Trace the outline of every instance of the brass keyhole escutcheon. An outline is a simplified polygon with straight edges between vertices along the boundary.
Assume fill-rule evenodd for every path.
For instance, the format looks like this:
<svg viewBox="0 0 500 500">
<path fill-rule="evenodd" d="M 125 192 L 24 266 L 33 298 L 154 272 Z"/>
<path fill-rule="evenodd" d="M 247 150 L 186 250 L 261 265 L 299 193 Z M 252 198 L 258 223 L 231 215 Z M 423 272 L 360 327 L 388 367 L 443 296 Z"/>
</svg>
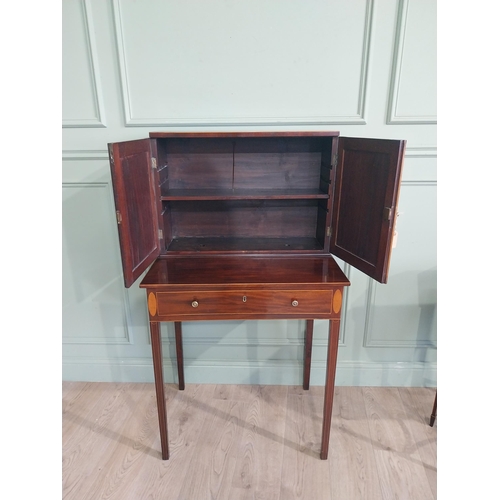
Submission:
<svg viewBox="0 0 500 500">
<path fill-rule="evenodd" d="M 293 300 L 291 304 L 293 307 L 297 307 L 298 306 L 298 302 L 297 300 Z"/>
<path fill-rule="evenodd" d="M 246 302 L 247 301 L 247 297 L 245 296 L 243 296 L 242 299 L 243 302 Z"/>
<path fill-rule="evenodd" d="M 191 305 L 192 305 L 193 308 L 197 308 L 199 304 L 198 301 L 194 300 Z"/>
</svg>

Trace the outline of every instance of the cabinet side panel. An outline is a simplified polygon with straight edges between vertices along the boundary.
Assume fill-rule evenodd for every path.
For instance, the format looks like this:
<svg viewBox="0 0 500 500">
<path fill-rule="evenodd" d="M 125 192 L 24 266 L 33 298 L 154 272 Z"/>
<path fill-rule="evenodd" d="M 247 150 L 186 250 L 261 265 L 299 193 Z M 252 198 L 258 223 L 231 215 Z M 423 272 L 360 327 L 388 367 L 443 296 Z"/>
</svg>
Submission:
<svg viewBox="0 0 500 500">
<path fill-rule="evenodd" d="M 161 216 L 163 224 L 163 233 L 165 245 L 165 251 L 172 241 L 173 236 L 172 231 L 172 226 L 171 209 L 169 203 L 162 203 L 162 212 Z"/>
<path fill-rule="evenodd" d="M 330 242 L 330 236 L 328 230 L 331 227 L 332 213 L 333 181 L 332 158 L 337 153 L 337 137 L 331 138 L 324 138 L 321 153 L 321 165 L 319 190 L 328 194 L 328 200 L 321 200 L 318 204 L 318 212 L 316 234 L 317 240 L 323 245 L 325 252 L 329 252 Z"/>
<path fill-rule="evenodd" d="M 158 178 L 159 176 L 160 195 L 164 194 L 168 191 L 169 185 L 169 179 L 168 175 L 169 171 L 167 161 L 167 156 L 166 145 L 167 141 L 163 139 L 155 139 L 157 153 L 156 154 L 157 160 Z"/>
<path fill-rule="evenodd" d="M 167 242 L 165 235 L 166 231 L 164 226 L 163 207 L 160 197 L 161 189 L 161 185 L 164 180 L 161 172 L 167 170 L 166 168 L 161 168 L 158 157 L 159 153 L 156 140 L 150 140 L 151 146 L 151 153 L 155 160 L 155 168 L 152 169 L 153 182 L 154 186 L 154 201 L 156 206 L 157 216 L 157 227 L 159 231 L 157 238 L 159 243 L 159 252 L 164 254 Z"/>
</svg>

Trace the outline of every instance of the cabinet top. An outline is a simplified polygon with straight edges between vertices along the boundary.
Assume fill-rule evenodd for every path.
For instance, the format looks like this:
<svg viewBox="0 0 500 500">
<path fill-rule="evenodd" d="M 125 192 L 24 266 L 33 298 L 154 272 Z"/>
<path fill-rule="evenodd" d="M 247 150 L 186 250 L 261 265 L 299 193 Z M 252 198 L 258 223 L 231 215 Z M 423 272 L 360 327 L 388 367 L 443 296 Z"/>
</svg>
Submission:
<svg viewBox="0 0 500 500">
<path fill-rule="evenodd" d="M 150 132 L 149 137 L 152 138 L 226 138 L 279 137 L 335 137 L 339 136 L 339 131 L 275 131 L 273 132 Z"/>
<path fill-rule="evenodd" d="M 170 257 L 157 259 L 140 284 L 140 288 L 160 288 L 166 285 L 173 286 L 209 286 L 220 285 L 225 287 L 238 286 L 258 285 L 262 286 L 273 285 L 299 286 L 310 285 L 316 286 L 336 284 L 347 287 L 350 283 L 332 256 L 284 257 L 246 256 L 229 256 Z"/>
</svg>

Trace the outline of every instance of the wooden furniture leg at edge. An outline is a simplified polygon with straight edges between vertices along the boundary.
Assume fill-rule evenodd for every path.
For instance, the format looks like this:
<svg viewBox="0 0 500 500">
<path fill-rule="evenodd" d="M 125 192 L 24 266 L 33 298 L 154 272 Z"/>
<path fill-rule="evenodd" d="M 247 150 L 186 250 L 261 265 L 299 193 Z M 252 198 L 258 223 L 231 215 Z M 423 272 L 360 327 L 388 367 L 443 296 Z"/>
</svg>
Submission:
<svg viewBox="0 0 500 500">
<path fill-rule="evenodd" d="M 160 322 L 150 322 L 150 328 L 154 374 L 156 393 L 161 444 L 162 460 L 168 460 L 169 456 L 166 406 L 163 376 L 163 363 L 161 337 Z"/>
<path fill-rule="evenodd" d="M 340 326 L 340 320 L 329 320 L 329 329 L 328 346 L 326 376 L 324 401 L 323 418 L 322 438 L 320 455 L 320 459 L 325 460 L 328 458 L 328 452 L 332 413 L 334 393 L 337 358 Z"/>
<path fill-rule="evenodd" d="M 181 322 L 174 322 L 175 332 L 176 350 L 177 360 L 178 378 L 178 382 L 179 390 L 184 390 L 185 388 L 184 376 L 183 355 L 182 329 Z"/>
<path fill-rule="evenodd" d="M 436 392 L 432 412 L 430 418 L 429 424 L 432 428 L 434 425 L 437 413 L 437 390 Z"/>
<path fill-rule="evenodd" d="M 311 362 L 312 350 L 313 330 L 314 320 L 306 320 L 306 327 L 304 347 L 304 356 L 303 389 L 308 391 L 310 384 L 310 378 Z"/>
</svg>

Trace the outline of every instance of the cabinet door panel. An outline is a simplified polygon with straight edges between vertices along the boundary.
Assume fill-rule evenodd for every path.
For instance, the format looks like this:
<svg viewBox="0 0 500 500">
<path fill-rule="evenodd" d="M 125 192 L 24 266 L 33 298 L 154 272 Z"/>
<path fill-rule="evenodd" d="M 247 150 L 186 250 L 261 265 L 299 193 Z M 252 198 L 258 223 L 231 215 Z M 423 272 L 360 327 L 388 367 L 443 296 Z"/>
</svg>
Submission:
<svg viewBox="0 0 500 500">
<path fill-rule="evenodd" d="M 116 209 L 125 286 L 130 287 L 135 281 L 159 255 L 160 247 L 156 186 L 151 161 L 151 139 L 108 144 Z"/>
<path fill-rule="evenodd" d="M 335 175 L 335 190 L 333 212 L 333 224 L 330 251 L 337 256 L 379 282 L 386 283 L 388 275 L 393 233 L 405 146 L 406 141 L 352 138 L 339 138 L 338 160 Z"/>
</svg>

